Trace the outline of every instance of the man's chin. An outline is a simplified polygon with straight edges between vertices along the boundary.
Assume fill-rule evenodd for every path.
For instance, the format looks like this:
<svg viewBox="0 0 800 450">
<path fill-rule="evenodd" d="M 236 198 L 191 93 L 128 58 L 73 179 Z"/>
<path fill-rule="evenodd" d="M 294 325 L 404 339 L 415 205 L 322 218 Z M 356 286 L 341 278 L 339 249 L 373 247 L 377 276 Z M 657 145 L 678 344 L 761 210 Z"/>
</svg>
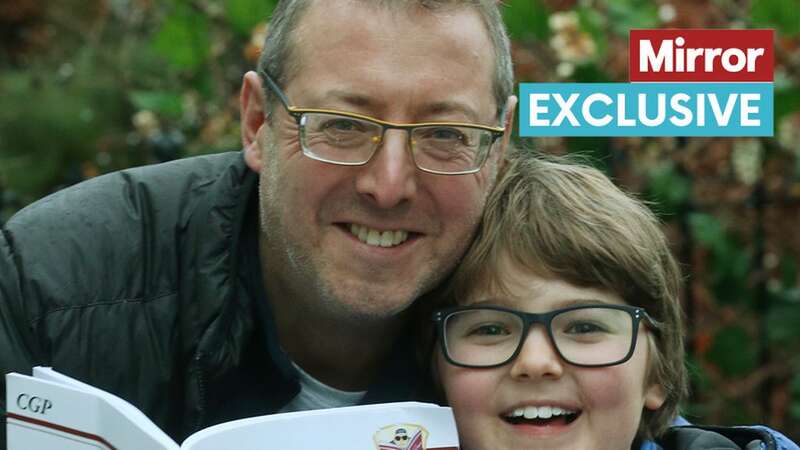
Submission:
<svg viewBox="0 0 800 450">
<path fill-rule="evenodd" d="M 326 295 L 326 301 L 331 307 L 339 309 L 341 313 L 349 316 L 368 320 L 387 319 L 397 316 L 408 310 L 421 293 L 419 289 L 409 289 L 409 285 L 377 285 L 373 284 L 359 285 L 349 284 L 345 286 L 339 286 L 329 291 L 330 295 Z"/>
</svg>

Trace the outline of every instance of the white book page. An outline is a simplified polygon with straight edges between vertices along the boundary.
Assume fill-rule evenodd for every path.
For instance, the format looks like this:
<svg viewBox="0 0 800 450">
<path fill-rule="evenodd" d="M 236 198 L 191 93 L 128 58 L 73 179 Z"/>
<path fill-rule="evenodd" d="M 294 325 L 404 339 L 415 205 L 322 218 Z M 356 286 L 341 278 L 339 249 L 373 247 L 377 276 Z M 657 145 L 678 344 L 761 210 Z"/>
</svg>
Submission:
<svg viewBox="0 0 800 450">
<path fill-rule="evenodd" d="M 189 437 L 182 446 L 182 450 L 215 450 L 233 448 L 240 450 L 311 450 L 319 448 L 326 450 L 409 450 L 416 448 L 409 445 L 415 437 L 429 450 L 458 450 L 458 438 L 451 409 L 434 405 L 411 402 L 405 402 L 287 413 L 239 420 L 218 425 L 202 430 Z M 399 434 L 406 439 L 394 445 L 391 440 Z"/>
<path fill-rule="evenodd" d="M 69 389 L 54 383 L 16 374 L 8 374 L 6 378 L 7 388 L 7 440 L 8 450 L 30 450 L 49 449 L 76 450 L 97 449 L 110 450 L 114 448 L 99 435 L 99 400 L 95 397 L 79 390 Z"/>
<path fill-rule="evenodd" d="M 60 373 L 49 367 L 33 367 L 33 377 L 71 386 L 93 394 L 103 399 L 112 407 L 124 416 L 124 420 L 119 420 L 119 414 L 111 414 L 103 417 L 105 419 L 103 426 L 110 430 L 121 427 L 136 427 L 156 441 L 164 448 L 180 448 L 166 433 L 159 428 L 143 413 L 137 408 L 125 400 L 103 390 Z"/>
<path fill-rule="evenodd" d="M 102 391 L 71 379 L 53 371 L 44 376 L 54 379 L 66 378 L 73 381 L 63 384 L 54 380 L 15 374 L 6 375 L 7 386 L 8 432 L 8 450 L 81 450 L 85 449 L 128 450 L 144 449 L 153 450 L 179 450 L 179 446 L 169 438 L 166 442 L 159 436 L 153 436 L 138 426 L 138 418 L 128 418 L 126 409 L 120 410 L 107 401 L 111 397 L 122 400 Z"/>
</svg>

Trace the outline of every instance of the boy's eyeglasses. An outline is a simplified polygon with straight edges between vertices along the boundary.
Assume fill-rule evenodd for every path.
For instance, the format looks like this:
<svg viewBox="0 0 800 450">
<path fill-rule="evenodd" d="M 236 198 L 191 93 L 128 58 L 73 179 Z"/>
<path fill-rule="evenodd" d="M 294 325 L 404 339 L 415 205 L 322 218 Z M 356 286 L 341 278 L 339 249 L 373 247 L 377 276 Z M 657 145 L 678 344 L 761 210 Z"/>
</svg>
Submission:
<svg viewBox="0 0 800 450">
<path fill-rule="evenodd" d="M 604 367 L 625 363 L 633 354 L 637 340 L 639 325 L 642 319 L 651 324 L 655 324 L 643 308 L 621 305 L 581 305 L 538 314 L 491 306 L 471 306 L 450 308 L 435 312 L 432 318 L 436 323 L 439 341 L 446 360 L 453 365 L 472 368 L 487 368 L 500 366 L 508 363 L 517 357 L 533 324 L 543 324 L 553 346 L 561 358 L 572 365 L 584 367 Z"/>
<path fill-rule="evenodd" d="M 305 155 L 315 160 L 338 165 L 363 165 L 368 163 L 382 143 L 387 129 L 406 130 L 413 161 L 420 170 L 431 173 L 445 175 L 460 175 L 478 172 L 486 161 L 495 142 L 504 134 L 506 128 L 456 122 L 435 122 L 415 124 L 400 124 L 381 120 L 360 114 L 326 109 L 300 108 L 291 106 L 287 97 L 268 73 L 260 71 L 267 85 L 280 100 L 286 110 L 297 121 L 302 150 Z M 505 110 L 501 114 L 501 121 L 505 116 Z"/>
</svg>

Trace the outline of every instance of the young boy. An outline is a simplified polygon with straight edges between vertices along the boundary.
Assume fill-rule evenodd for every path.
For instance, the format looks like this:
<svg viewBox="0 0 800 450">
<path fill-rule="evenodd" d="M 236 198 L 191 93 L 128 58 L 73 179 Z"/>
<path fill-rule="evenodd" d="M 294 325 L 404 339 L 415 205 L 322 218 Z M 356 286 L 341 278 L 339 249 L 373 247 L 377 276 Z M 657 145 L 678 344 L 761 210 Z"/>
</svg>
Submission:
<svg viewBox="0 0 800 450">
<path fill-rule="evenodd" d="M 760 429 L 742 429 L 733 439 L 699 428 L 669 428 L 678 416 L 678 406 L 687 393 L 687 376 L 683 361 L 683 323 L 678 294 L 682 278 L 655 216 L 643 204 L 620 191 L 600 171 L 584 166 L 556 162 L 522 154 L 511 159 L 487 204 L 484 219 L 475 241 L 442 296 L 447 307 L 434 313 L 438 343 L 433 370 L 455 415 L 463 450 L 586 449 L 727 448 L 762 448 L 759 441 L 774 445 L 776 437 Z"/>
</svg>

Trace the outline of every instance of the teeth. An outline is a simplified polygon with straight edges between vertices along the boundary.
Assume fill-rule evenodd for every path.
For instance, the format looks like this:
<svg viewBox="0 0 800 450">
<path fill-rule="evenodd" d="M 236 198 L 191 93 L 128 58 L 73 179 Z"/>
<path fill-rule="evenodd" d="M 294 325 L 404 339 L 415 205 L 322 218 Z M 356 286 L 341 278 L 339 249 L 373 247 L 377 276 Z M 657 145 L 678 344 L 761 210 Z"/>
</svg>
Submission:
<svg viewBox="0 0 800 450">
<path fill-rule="evenodd" d="M 551 406 L 543 406 L 537 407 L 533 406 L 529 406 L 524 408 L 518 408 L 508 414 L 507 417 L 514 418 L 523 417 L 527 419 L 537 419 L 535 418 L 547 419 L 556 416 L 575 414 L 575 411 L 566 410 L 559 407 Z"/>
<path fill-rule="evenodd" d="M 544 419 L 548 419 L 552 417 L 552 408 L 550 407 L 545 406 L 539 408 L 538 417 Z"/>
<path fill-rule="evenodd" d="M 350 232 L 362 242 L 372 246 L 391 247 L 400 244 L 408 239 L 408 232 L 404 230 L 385 231 L 381 231 L 356 224 L 350 224 Z"/>
</svg>

